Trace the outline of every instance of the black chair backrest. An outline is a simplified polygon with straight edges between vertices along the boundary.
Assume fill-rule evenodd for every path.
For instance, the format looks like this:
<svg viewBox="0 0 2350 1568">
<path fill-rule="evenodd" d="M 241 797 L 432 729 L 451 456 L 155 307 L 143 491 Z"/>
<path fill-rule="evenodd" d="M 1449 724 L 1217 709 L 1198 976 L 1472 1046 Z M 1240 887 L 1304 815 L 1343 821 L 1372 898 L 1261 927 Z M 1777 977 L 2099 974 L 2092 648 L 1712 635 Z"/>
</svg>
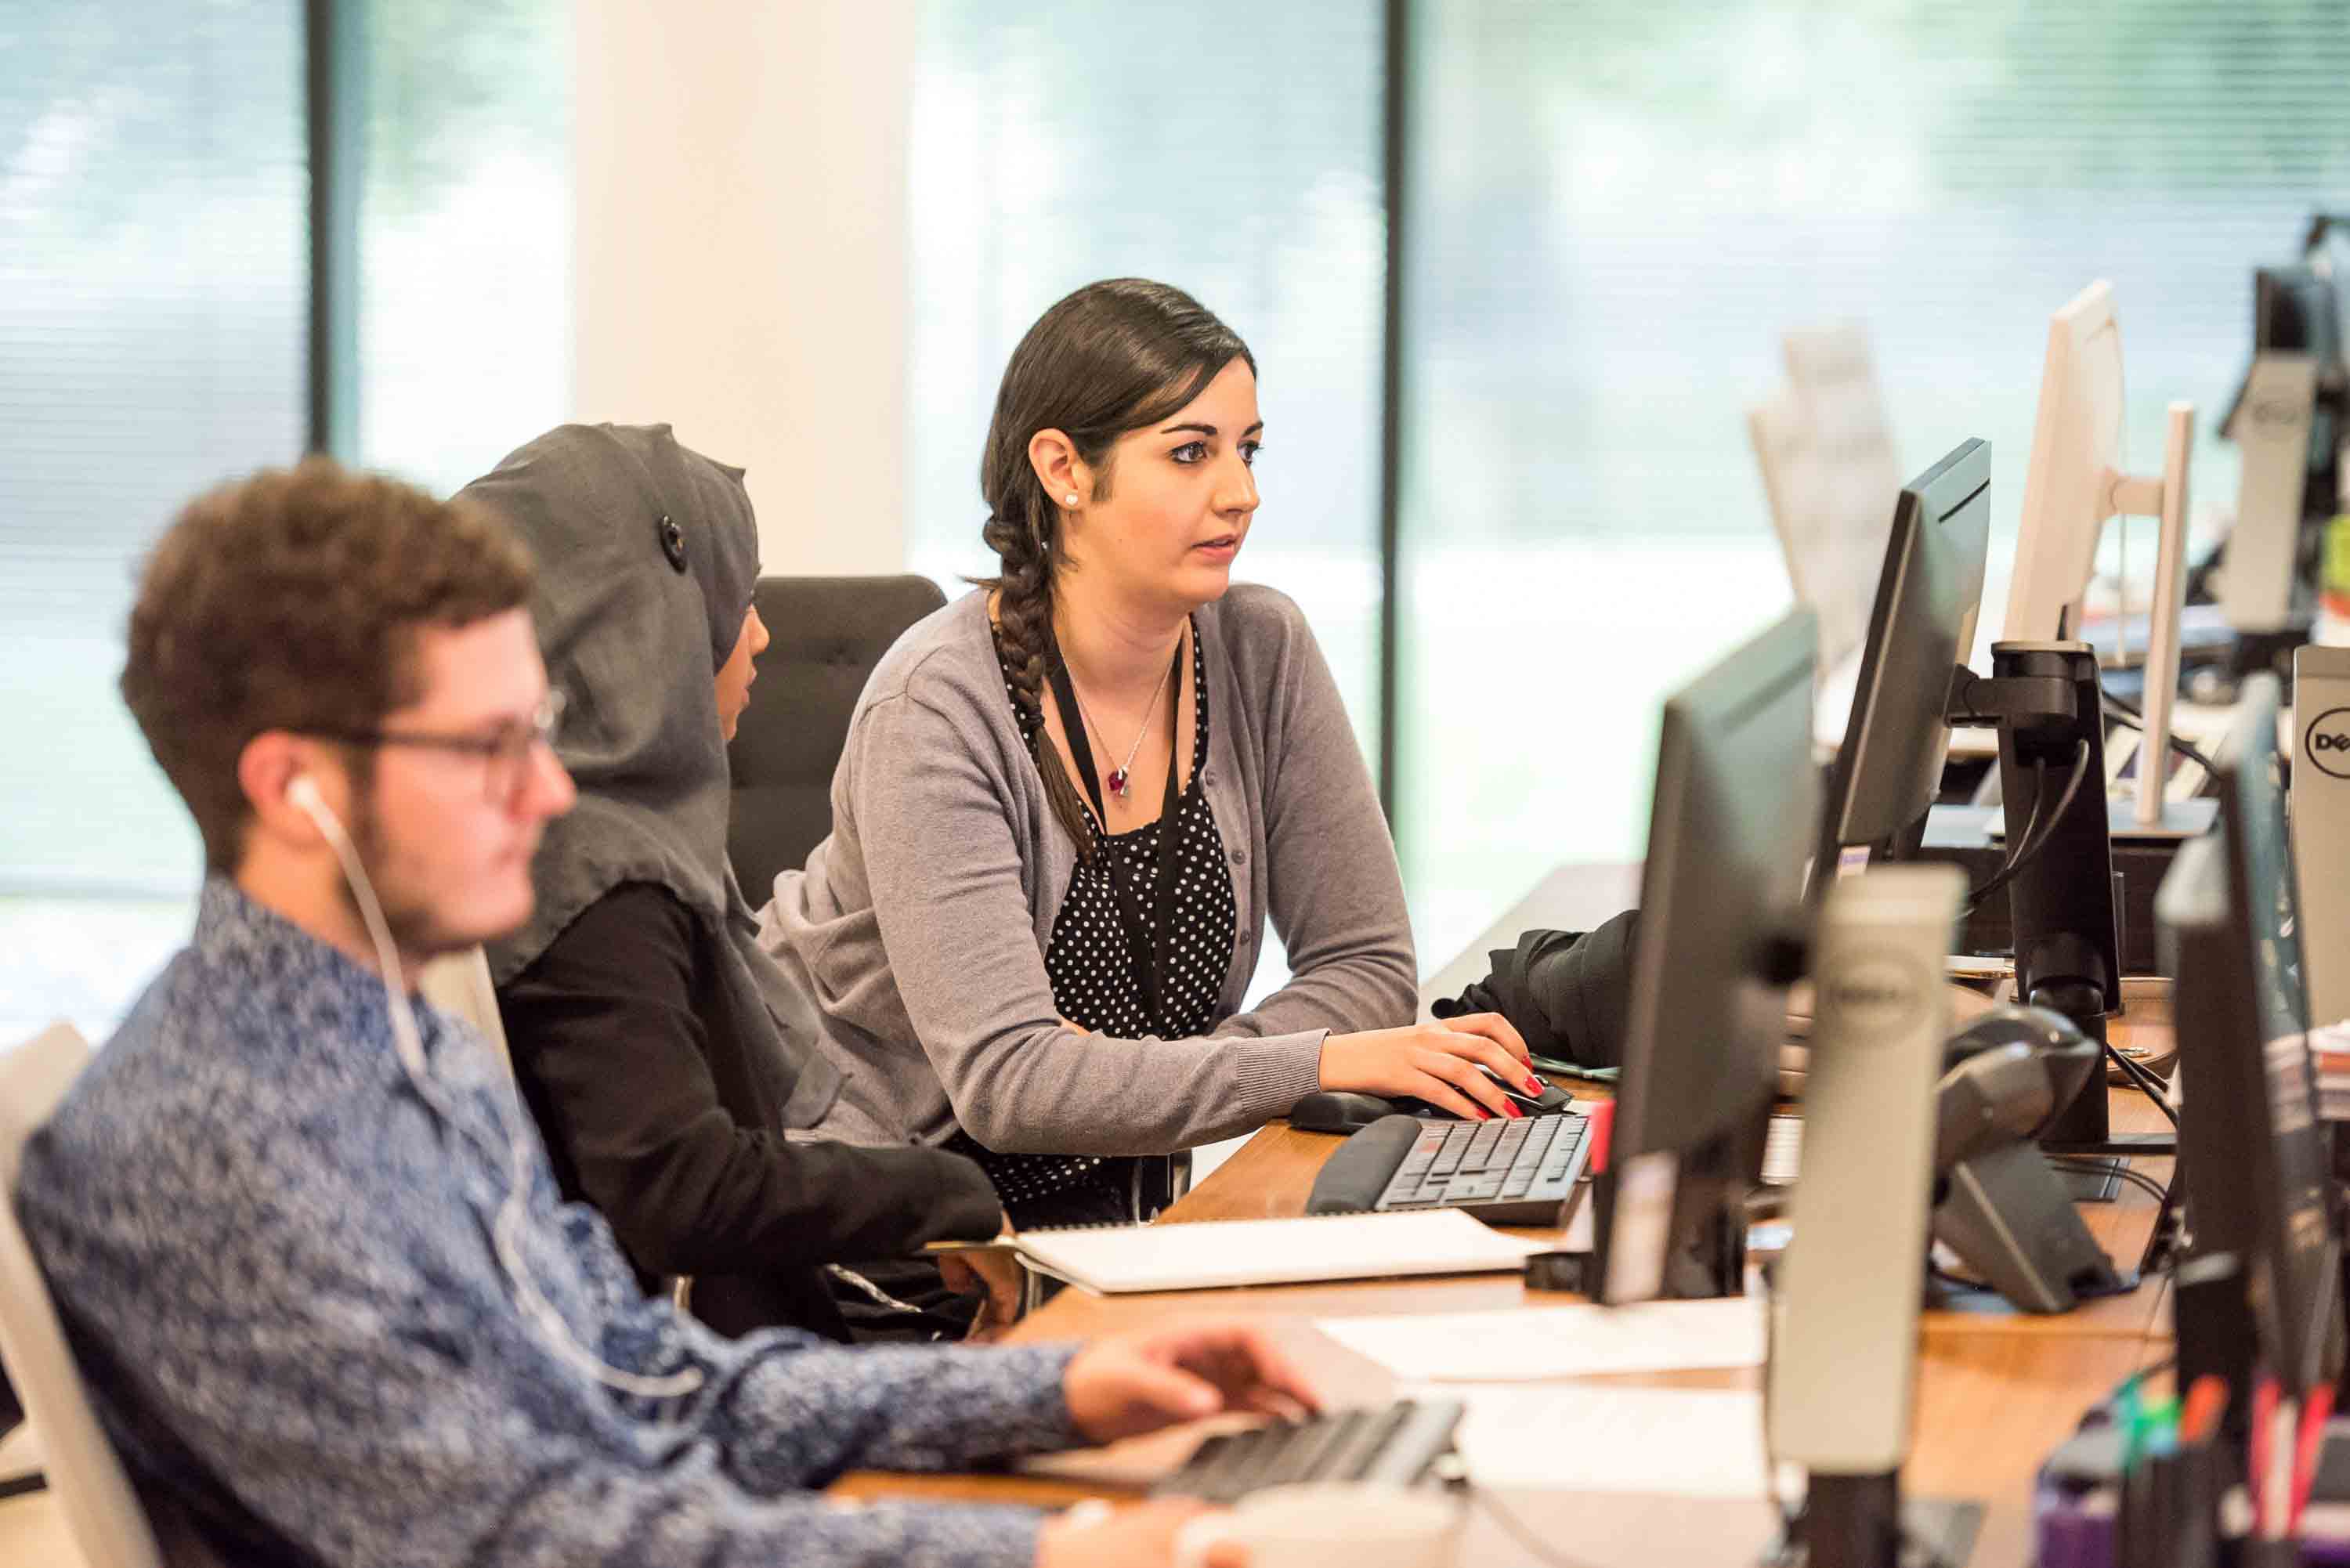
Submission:
<svg viewBox="0 0 2350 1568">
<path fill-rule="evenodd" d="M 873 668 L 903 631 L 946 602 L 941 589 L 927 577 L 910 576 L 762 578 L 755 589 L 755 604 L 773 641 L 758 662 L 758 677 L 730 751 L 732 786 L 729 855 L 738 880 L 754 909 L 768 902 L 776 874 L 799 866 L 831 829 L 830 785 L 856 703 Z"/>
</svg>

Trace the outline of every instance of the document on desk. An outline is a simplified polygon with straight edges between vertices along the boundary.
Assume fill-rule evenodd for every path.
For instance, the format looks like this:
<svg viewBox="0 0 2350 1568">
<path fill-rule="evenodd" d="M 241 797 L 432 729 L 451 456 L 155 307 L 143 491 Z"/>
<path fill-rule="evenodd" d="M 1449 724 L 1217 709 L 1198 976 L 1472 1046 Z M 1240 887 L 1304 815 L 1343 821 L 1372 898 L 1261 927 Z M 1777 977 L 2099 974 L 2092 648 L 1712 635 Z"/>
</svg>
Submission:
<svg viewBox="0 0 2350 1568">
<path fill-rule="evenodd" d="M 1322 1319 L 1315 1325 L 1325 1334 L 1406 1380 L 1441 1382 L 1516 1382 L 1604 1374 L 1760 1366 L 1765 1355 L 1764 1304 L 1760 1297 L 1719 1300 L 1656 1302 L 1620 1307 L 1581 1305 L 1470 1313 Z"/>
<path fill-rule="evenodd" d="M 1526 1255 L 1552 1244 L 1504 1235 L 1459 1210 L 1428 1210 L 1272 1220 L 1048 1229 L 1019 1232 L 1017 1248 L 1035 1267 L 1104 1294 L 1392 1276 L 1522 1271 Z"/>
<path fill-rule="evenodd" d="M 1550 1489 L 1691 1497 L 1763 1498 L 1771 1495 L 1771 1466 L 1765 1451 L 1760 1392 L 1655 1389 L 1582 1383 L 1461 1388 L 1457 1386 L 1399 1386 L 1398 1397 L 1465 1399 L 1466 1412 L 1455 1436 L 1455 1448 L 1472 1481 L 1481 1487 Z"/>
</svg>

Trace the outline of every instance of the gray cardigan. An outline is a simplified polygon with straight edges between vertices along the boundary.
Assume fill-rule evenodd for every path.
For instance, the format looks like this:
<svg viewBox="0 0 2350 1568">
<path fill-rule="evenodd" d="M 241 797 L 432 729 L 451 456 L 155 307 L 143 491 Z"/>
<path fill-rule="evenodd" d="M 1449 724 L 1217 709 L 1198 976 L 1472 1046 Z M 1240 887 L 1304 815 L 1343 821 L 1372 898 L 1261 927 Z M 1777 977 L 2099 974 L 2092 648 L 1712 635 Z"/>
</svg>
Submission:
<svg viewBox="0 0 2350 1568">
<path fill-rule="evenodd" d="M 1043 957 L 1076 866 L 1076 846 L 1052 815 L 1038 770 L 1021 740 L 992 638 L 983 591 L 964 596 L 911 628 L 884 657 L 861 695 L 832 785 L 833 831 L 799 870 L 783 872 L 761 917 L 761 940 L 817 1003 L 822 1049 L 841 1068 L 845 1085 L 817 1130 L 855 1143 L 943 1142 L 959 1126 L 997 1152 L 1154 1154 L 1237 1135 L 1281 1115 L 1316 1086 L 1324 1035 L 1409 1023 L 1416 1010 L 1414 956 L 1393 844 L 1334 682 L 1298 607 L 1272 588 L 1239 584 L 1195 617 L 1209 688 L 1211 747 L 1201 778 L 1230 859 L 1237 912 L 1237 940 L 1211 1036 L 1139 1042 L 1076 1033 L 1060 1025 Z M 1295 977 L 1254 1011 L 1241 1012 L 1268 911 Z"/>
</svg>

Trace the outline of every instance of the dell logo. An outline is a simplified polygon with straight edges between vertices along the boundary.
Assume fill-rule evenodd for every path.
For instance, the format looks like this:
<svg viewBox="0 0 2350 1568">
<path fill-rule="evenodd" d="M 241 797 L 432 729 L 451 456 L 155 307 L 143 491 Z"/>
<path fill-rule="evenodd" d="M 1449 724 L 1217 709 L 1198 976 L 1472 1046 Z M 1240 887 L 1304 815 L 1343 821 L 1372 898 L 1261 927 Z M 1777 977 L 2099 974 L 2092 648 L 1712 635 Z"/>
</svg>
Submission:
<svg viewBox="0 0 2350 1568">
<path fill-rule="evenodd" d="M 2350 707 L 2336 707 L 2320 714 L 2304 729 L 2303 752 L 2317 771 L 2337 779 L 2350 779 Z"/>
<path fill-rule="evenodd" d="M 2300 403 L 2282 398 L 2267 398 L 2251 400 L 2245 409 L 2258 434 L 2279 439 L 2301 429 L 2305 423 Z"/>
<path fill-rule="evenodd" d="M 1833 1020 L 1834 1039 L 1856 1044 L 1886 1044 L 1917 1022 L 1926 1006 L 1938 977 L 1924 976 L 1908 959 L 1881 951 L 1844 955 L 1816 982 L 1823 1020 Z"/>
</svg>

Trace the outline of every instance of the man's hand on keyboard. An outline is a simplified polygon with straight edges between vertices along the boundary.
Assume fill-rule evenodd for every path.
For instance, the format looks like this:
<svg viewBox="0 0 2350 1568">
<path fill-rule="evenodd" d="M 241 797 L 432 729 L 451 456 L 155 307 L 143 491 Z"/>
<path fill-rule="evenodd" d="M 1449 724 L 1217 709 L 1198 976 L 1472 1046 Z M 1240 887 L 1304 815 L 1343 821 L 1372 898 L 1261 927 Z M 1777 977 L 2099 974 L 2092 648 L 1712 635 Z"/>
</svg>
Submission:
<svg viewBox="0 0 2350 1568">
<path fill-rule="evenodd" d="M 1319 1067 L 1320 1088 L 1418 1097 L 1464 1118 L 1513 1117 L 1523 1114 L 1503 1084 L 1538 1096 L 1544 1086 L 1527 1061 L 1528 1048 L 1517 1031 L 1502 1014 L 1488 1012 L 1399 1028 L 1329 1035 L 1323 1044 Z M 1500 1083 L 1481 1070 L 1481 1064 L 1502 1075 Z"/>
<path fill-rule="evenodd" d="M 1221 1511 L 1195 1500 L 1170 1498 L 1112 1508 L 1086 1503 L 1045 1523 L 1039 1538 L 1035 1568 L 1170 1568 L 1176 1561 L 1176 1537 L 1184 1525 L 1203 1515 Z M 1247 1568 L 1247 1548 L 1232 1542 L 1210 1547 L 1205 1561 L 1208 1568 Z"/>
<path fill-rule="evenodd" d="M 1070 1361 L 1064 1378 L 1065 1397 L 1074 1426 L 1094 1442 L 1107 1442 L 1224 1411 L 1250 1411 L 1287 1419 L 1319 1408 L 1319 1400 L 1308 1382 L 1262 1326 L 1247 1322 L 1212 1320 L 1096 1339 Z"/>
</svg>

